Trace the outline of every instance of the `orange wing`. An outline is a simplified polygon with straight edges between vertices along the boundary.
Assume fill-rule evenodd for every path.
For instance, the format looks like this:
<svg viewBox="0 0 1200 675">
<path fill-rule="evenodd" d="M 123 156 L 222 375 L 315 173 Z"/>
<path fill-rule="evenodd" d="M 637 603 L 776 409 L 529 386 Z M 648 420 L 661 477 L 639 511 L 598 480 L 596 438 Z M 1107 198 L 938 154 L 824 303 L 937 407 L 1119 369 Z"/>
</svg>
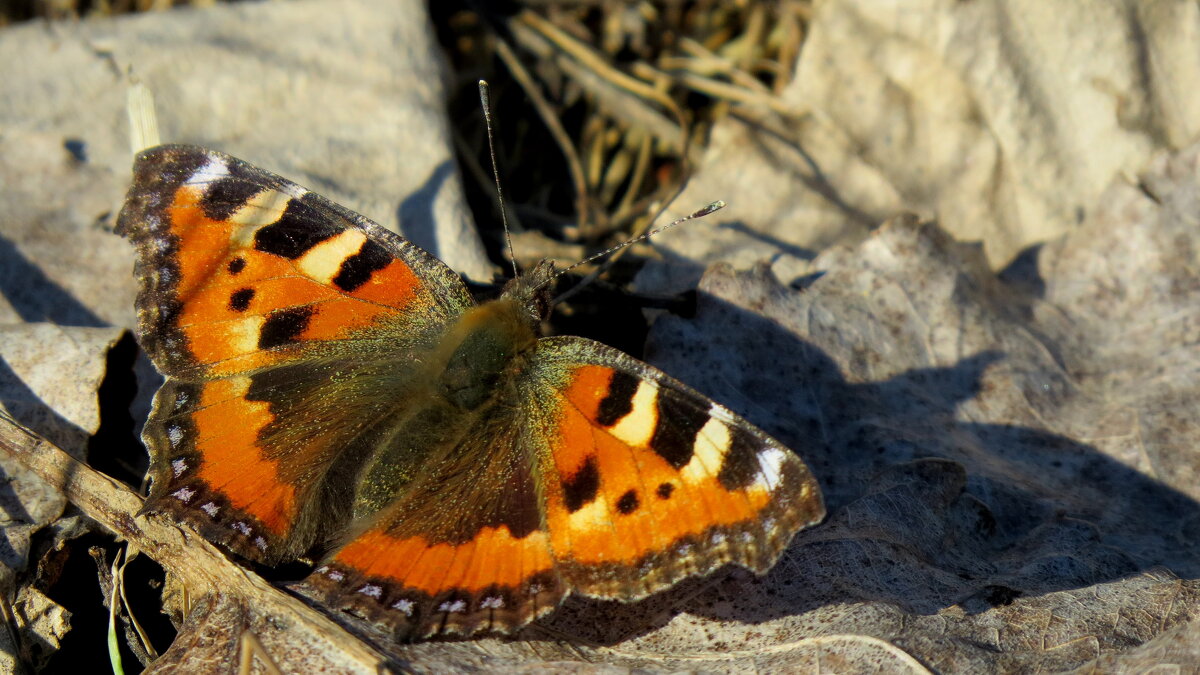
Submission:
<svg viewBox="0 0 1200 675">
<path fill-rule="evenodd" d="M 395 357 L 434 340 L 445 325 L 472 303 L 461 280 L 442 263 L 397 235 L 284 179 L 217 152 L 186 146 L 159 146 L 137 156 L 133 182 L 116 230 L 137 245 L 139 341 L 168 381 L 158 393 L 143 438 L 151 451 L 153 486 L 146 510 L 171 512 L 197 526 L 206 536 L 256 560 L 275 560 L 304 550 L 328 529 L 329 515 L 344 516 L 352 499 L 332 500 L 332 493 L 347 491 L 328 484 L 337 465 L 374 441 L 375 427 L 406 368 Z"/>
<path fill-rule="evenodd" d="M 729 411 L 655 369 L 611 348 L 578 337 L 543 338 L 524 360 L 508 403 L 499 405 L 441 459 L 425 463 L 422 476 L 395 503 L 332 555 L 305 583 L 323 602 L 420 637 L 438 633 L 510 632 L 555 607 L 567 593 L 635 601 L 691 575 L 703 574 L 730 562 L 761 572 L 773 565 L 796 531 L 820 521 L 825 514 L 819 487 L 804 463 L 792 452 Z"/>
</svg>

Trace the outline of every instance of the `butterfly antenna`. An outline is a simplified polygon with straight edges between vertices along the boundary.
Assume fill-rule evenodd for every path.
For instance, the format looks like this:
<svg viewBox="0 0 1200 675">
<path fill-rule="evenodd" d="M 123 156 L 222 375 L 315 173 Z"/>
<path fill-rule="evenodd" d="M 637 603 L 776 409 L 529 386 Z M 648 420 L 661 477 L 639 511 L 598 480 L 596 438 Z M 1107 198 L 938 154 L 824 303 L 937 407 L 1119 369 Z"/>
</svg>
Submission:
<svg viewBox="0 0 1200 675">
<path fill-rule="evenodd" d="M 706 216 L 725 207 L 726 203 L 720 199 L 688 215 L 597 253 L 571 265 L 559 272 L 541 285 L 548 285 L 576 268 L 649 238 L 688 221 Z M 569 298 L 593 281 L 604 269 L 600 268 L 591 273 L 577 284 L 553 299 L 552 303 L 557 304 Z"/>
<path fill-rule="evenodd" d="M 493 172 L 503 229 L 505 237 L 506 247 L 509 253 L 513 269 L 514 277 L 519 275 L 506 214 L 506 210 L 503 198 L 501 183 L 494 144 L 493 117 L 490 104 L 489 85 L 485 80 L 479 79 L 478 84 L 480 99 L 484 117 L 491 163 Z"/>
</svg>

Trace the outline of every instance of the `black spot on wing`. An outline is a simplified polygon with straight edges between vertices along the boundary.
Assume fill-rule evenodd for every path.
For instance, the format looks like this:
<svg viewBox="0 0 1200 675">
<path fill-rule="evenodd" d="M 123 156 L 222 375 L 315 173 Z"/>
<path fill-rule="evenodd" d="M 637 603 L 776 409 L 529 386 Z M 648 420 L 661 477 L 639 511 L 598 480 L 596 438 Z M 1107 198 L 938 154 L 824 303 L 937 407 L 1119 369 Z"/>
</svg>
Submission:
<svg viewBox="0 0 1200 675">
<path fill-rule="evenodd" d="M 629 374 L 615 370 L 606 395 L 600 402 L 597 415 L 597 422 L 603 426 L 610 427 L 618 422 L 632 411 L 633 398 L 639 385 L 639 379 Z"/>
<path fill-rule="evenodd" d="M 383 246 L 371 240 L 367 240 L 358 252 L 343 261 L 337 274 L 332 281 L 334 285 L 346 292 L 352 292 L 360 287 L 368 281 L 373 273 L 385 267 L 394 260 L 394 256 L 387 251 Z"/>
<path fill-rule="evenodd" d="M 639 500 L 636 491 L 632 489 L 624 493 L 618 500 L 616 504 L 617 510 L 622 514 L 627 515 L 637 510 L 639 506 Z"/>
<path fill-rule="evenodd" d="M 206 218 L 219 221 L 226 220 L 242 207 L 253 197 L 267 188 L 240 175 L 236 167 L 230 167 L 230 175 L 219 179 L 205 187 L 203 195 L 200 201 L 200 206 Z"/>
<path fill-rule="evenodd" d="M 259 349 L 268 349 L 295 341 L 298 337 L 307 328 L 314 311 L 311 307 L 296 307 L 273 312 L 268 315 L 260 331 L 258 345 Z"/>
<path fill-rule="evenodd" d="M 272 224 L 261 228 L 255 233 L 254 249 L 289 259 L 297 259 L 322 242 L 335 236 L 346 229 L 342 224 L 320 218 L 318 213 L 302 199 L 290 199 L 279 220 Z"/>
<path fill-rule="evenodd" d="M 758 453 L 762 446 L 761 442 L 748 432 L 736 426 L 729 426 L 730 445 L 717 476 L 719 482 L 726 490 L 733 490 L 743 488 L 751 484 L 761 468 L 758 459 Z"/>
<path fill-rule="evenodd" d="M 572 476 L 565 479 L 562 484 L 565 504 L 569 513 L 574 513 L 596 498 L 599 487 L 599 473 L 594 457 L 589 456 L 582 467 Z"/>
<path fill-rule="evenodd" d="M 255 294 L 254 288 L 242 288 L 231 294 L 229 304 L 230 309 L 237 312 L 245 312 L 249 307 L 249 305 Z"/>
<path fill-rule="evenodd" d="M 675 487 L 672 483 L 664 482 L 659 485 L 656 491 L 657 496 L 661 499 L 665 500 L 671 497 Z"/>
<path fill-rule="evenodd" d="M 239 274 L 244 270 L 246 263 L 245 259 L 241 257 L 236 257 L 229 261 L 227 266 L 227 270 L 230 275 L 235 276 Z"/>
<path fill-rule="evenodd" d="M 650 448 L 676 469 L 681 468 L 689 463 L 692 457 L 697 434 L 710 417 L 706 409 L 701 409 L 665 389 L 661 389 L 657 398 L 657 423 L 650 442 Z"/>
</svg>

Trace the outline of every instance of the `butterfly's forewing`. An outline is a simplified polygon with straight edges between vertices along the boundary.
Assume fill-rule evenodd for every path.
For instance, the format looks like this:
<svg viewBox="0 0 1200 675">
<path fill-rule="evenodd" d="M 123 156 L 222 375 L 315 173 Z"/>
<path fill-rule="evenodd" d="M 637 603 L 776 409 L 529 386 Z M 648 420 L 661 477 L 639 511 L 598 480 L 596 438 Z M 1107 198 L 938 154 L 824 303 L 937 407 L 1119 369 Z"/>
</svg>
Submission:
<svg viewBox="0 0 1200 675">
<path fill-rule="evenodd" d="M 158 393 L 143 436 L 152 453 L 153 489 L 146 509 L 173 513 L 251 559 L 274 560 L 300 551 L 313 542 L 329 500 L 327 480 L 338 459 L 367 445 L 387 393 L 383 388 L 403 379 L 404 368 L 380 368 L 397 354 L 429 347 L 443 326 L 472 303 L 462 283 L 444 264 L 401 238 L 291 182 L 220 153 L 188 146 L 159 146 L 137 156 L 134 180 L 116 230 L 134 242 L 137 250 L 139 341 L 168 382 Z M 388 379 L 361 377 L 384 372 Z"/>
</svg>

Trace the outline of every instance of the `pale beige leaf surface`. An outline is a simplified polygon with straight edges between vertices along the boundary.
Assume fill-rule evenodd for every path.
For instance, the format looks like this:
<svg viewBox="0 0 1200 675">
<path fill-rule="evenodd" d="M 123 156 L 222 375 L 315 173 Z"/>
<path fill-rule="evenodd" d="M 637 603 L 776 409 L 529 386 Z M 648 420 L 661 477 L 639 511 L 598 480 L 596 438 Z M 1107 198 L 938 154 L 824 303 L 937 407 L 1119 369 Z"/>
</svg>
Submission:
<svg viewBox="0 0 1200 675">
<path fill-rule="evenodd" d="M 791 590 L 772 592 L 759 607 L 769 628 L 835 626 L 848 608 L 856 608 L 852 631 L 890 641 L 937 671 L 1070 670 L 1161 638 L 1167 644 L 1150 652 L 1187 669 L 1200 665 L 1174 634 L 1195 634 L 1200 567 L 1200 460 L 1195 387 L 1200 366 L 1200 209 L 1200 145 L 1153 161 L 1137 186 L 1116 182 L 1078 229 L 1044 247 L 1026 272 L 998 280 L 977 247 L 955 243 L 935 226 L 899 218 L 855 246 L 834 247 L 813 260 L 806 288 L 782 286 L 765 267 L 740 273 L 719 265 L 704 276 L 696 319 L 663 317 L 654 325 L 651 360 L 735 407 L 787 442 L 813 464 L 832 510 L 826 526 L 799 534 L 787 559 L 766 578 L 787 573 Z M 1122 664 L 1148 664 L 1148 655 Z"/>
<path fill-rule="evenodd" d="M 762 258 L 774 258 L 778 273 L 790 282 L 803 260 L 835 241 L 853 241 L 885 219 L 909 210 L 934 219 L 960 240 L 982 241 L 987 261 L 995 270 L 1007 266 L 1024 248 L 1070 231 L 1088 218 L 1101 192 L 1116 178 L 1137 175 L 1157 150 L 1182 148 L 1200 134 L 1200 7 L 1187 0 L 1043 3 L 1036 0 L 924 0 L 891 4 L 864 0 L 827 0 L 815 3 L 813 20 L 796 67 L 796 77 L 783 95 L 793 115 L 739 107 L 714 132 L 702 166 L 676 203 L 683 212 L 718 198 L 731 205 L 712 218 L 719 226 L 706 237 L 663 237 L 657 245 L 691 263 L 640 280 L 646 290 L 680 290 L 698 279 L 703 262 L 730 261 L 743 270 Z"/>
</svg>

